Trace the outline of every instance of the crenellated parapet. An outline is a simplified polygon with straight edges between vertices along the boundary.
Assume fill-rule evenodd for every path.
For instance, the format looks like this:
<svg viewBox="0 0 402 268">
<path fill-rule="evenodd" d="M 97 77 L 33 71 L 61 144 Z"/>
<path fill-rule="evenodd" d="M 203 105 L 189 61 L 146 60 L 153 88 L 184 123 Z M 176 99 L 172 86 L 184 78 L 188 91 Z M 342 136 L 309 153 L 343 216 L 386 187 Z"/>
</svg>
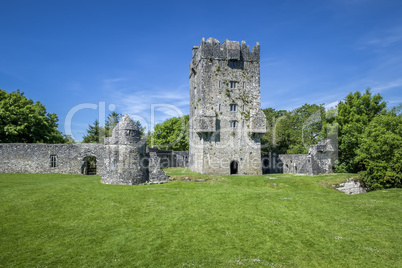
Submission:
<svg viewBox="0 0 402 268">
<path fill-rule="evenodd" d="M 190 71 L 192 66 L 197 66 L 200 60 L 202 59 L 238 61 L 259 62 L 260 60 L 260 46 L 258 42 L 255 47 L 254 45 L 251 50 L 244 40 L 242 42 L 226 40 L 222 43 L 217 40 L 213 38 L 209 38 L 206 42 L 204 37 L 199 45 L 200 46 L 193 46 L 193 57 L 190 66 Z"/>
</svg>

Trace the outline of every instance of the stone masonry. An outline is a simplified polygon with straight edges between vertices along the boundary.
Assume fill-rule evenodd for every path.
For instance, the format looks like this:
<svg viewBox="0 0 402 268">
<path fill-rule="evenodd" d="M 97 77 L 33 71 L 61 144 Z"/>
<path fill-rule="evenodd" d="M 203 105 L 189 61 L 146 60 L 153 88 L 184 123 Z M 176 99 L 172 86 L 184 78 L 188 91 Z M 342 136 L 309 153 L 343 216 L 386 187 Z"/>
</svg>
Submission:
<svg viewBox="0 0 402 268">
<path fill-rule="evenodd" d="M 6 144 L 0 144 L 0 173 L 52 173 L 75 174 L 83 174 L 85 169 L 86 157 L 90 156 L 96 158 L 96 174 L 101 176 L 103 169 L 105 146 L 96 144 L 35 144 L 13 143 L 8 143 Z"/>
<path fill-rule="evenodd" d="M 126 114 L 114 128 L 110 138 L 105 138 L 105 163 L 104 170 L 101 182 L 107 184 L 116 184 L 131 185 L 144 183 L 148 180 L 149 174 L 147 169 L 149 161 L 146 155 L 146 147 L 145 140 L 141 140 L 140 134 L 138 128 L 127 114 Z"/>
<path fill-rule="evenodd" d="M 96 175 L 102 175 L 101 182 L 107 184 L 121 184 L 128 185 L 148 183 L 161 183 L 169 180 L 161 167 L 187 167 L 202 174 L 262 174 L 262 161 L 264 165 L 264 172 L 281 172 L 282 168 L 277 165 L 279 158 L 283 163 L 283 173 L 300 173 L 312 175 L 332 173 L 333 154 L 336 150 L 328 139 L 310 147 L 309 154 L 296 155 L 265 156 L 261 159 L 261 137 L 266 131 L 266 118 L 261 109 L 260 92 L 260 47 L 258 43 L 250 50 L 244 41 L 240 42 L 227 40 L 222 43 L 211 37 L 207 41 L 203 38 L 199 46 L 193 46 L 192 58 L 189 68 L 190 90 L 190 111 L 189 152 L 162 151 L 152 147 L 147 150 L 145 140 L 141 139 L 138 128 L 126 114 L 113 130 L 112 137 L 105 138 L 105 144 L 0 144 L 0 172 L 87 174 L 89 169 L 96 170 Z"/>
<path fill-rule="evenodd" d="M 96 159 L 96 175 L 102 175 L 101 182 L 107 184 L 117 184 L 130 185 L 148 183 L 159 183 L 168 181 L 167 176 L 160 167 L 160 160 L 157 156 L 151 157 L 146 151 L 146 147 L 145 140 L 141 139 L 138 129 L 128 115 L 125 115 L 113 130 L 112 138 L 105 138 L 105 144 L 0 144 L 0 173 L 51 173 L 74 174 L 87 174 L 89 157 Z"/>
<path fill-rule="evenodd" d="M 279 155 L 279 157 L 283 163 L 283 173 L 288 174 L 298 173 L 311 175 L 328 174 L 332 173 L 333 160 L 332 160 L 334 152 L 336 150 L 330 140 L 324 140 L 315 145 L 311 145 L 308 154 L 287 154 Z"/>
<path fill-rule="evenodd" d="M 262 174 L 260 140 L 262 134 L 266 132 L 266 121 L 265 116 L 261 109 L 260 96 L 260 47 L 258 43 L 250 50 L 244 41 L 240 42 L 227 40 L 221 44 L 217 39 L 209 38 L 206 42 L 203 38 L 199 46 L 193 47 L 193 54 L 189 69 L 190 85 L 190 132 L 189 169 L 204 174 Z"/>
</svg>

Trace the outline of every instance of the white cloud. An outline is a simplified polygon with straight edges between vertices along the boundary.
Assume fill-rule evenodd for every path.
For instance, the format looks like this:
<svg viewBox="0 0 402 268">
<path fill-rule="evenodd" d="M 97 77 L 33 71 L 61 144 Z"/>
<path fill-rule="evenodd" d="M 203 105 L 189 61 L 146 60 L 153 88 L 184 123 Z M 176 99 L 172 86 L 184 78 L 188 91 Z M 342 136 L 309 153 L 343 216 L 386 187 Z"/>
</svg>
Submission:
<svg viewBox="0 0 402 268">
<path fill-rule="evenodd" d="M 171 117 L 177 117 L 188 114 L 189 104 L 189 87 L 188 83 L 180 84 L 174 87 L 170 87 L 162 88 L 148 85 L 141 89 L 139 87 L 136 83 L 128 79 L 118 78 L 120 79 L 110 79 L 104 80 L 103 89 L 104 89 L 110 92 L 111 102 L 116 105 L 116 111 L 124 114 L 128 114 L 135 120 L 139 120 L 143 126 L 147 126 L 147 129 L 152 129 L 151 122 L 152 108 L 154 108 L 154 124 L 160 123 Z"/>
</svg>

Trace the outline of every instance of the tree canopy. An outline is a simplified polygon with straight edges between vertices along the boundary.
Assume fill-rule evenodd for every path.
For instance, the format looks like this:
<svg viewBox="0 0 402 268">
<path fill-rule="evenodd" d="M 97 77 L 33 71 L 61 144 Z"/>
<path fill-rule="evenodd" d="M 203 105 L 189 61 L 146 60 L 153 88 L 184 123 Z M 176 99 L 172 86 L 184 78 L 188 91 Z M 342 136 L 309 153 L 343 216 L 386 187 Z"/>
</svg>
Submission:
<svg viewBox="0 0 402 268">
<path fill-rule="evenodd" d="M 270 153 L 283 154 L 302 154 L 307 153 L 310 145 L 317 143 L 322 127 L 322 120 L 325 110 L 323 105 L 309 104 L 304 104 L 304 105 L 291 111 L 281 110 L 276 110 L 272 108 L 263 109 L 267 119 L 267 133 L 261 138 L 262 152 L 264 154 Z"/>
<path fill-rule="evenodd" d="M 9 93 L 0 89 L 0 143 L 64 143 L 68 141 L 57 128 L 58 116 L 54 113 L 48 113 L 44 105 L 38 101 L 34 102 L 34 101 L 25 97 L 23 92 L 19 90 Z"/>
<path fill-rule="evenodd" d="M 363 183 L 372 190 L 377 189 L 395 187 L 402 187 L 402 116 L 392 111 L 386 111 L 373 118 L 366 128 L 360 139 L 360 143 L 359 147 L 356 151 L 356 162 L 361 166 L 362 170 L 360 173 Z"/>
<path fill-rule="evenodd" d="M 382 110 L 386 108 L 386 103 L 382 101 L 382 97 L 380 94 L 372 95 L 368 87 L 363 95 L 358 91 L 348 94 L 345 99 L 338 104 L 338 113 L 335 119 L 339 126 L 339 160 L 340 164 L 338 168 L 339 171 L 354 172 L 361 171 L 363 167 L 356 161 L 357 151 L 361 142 L 362 135 L 365 131 L 365 129 L 370 123 L 376 115 L 380 114 Z"/>
<path fill-rule="evenodd" d="M 189 150 L 189 115 L 186 115 L 182 117 L 175 117 L 168 119 L 162 123 L 158 124 L 154 127 L 154 132 L 147 136 L 147 142 L 150 147 L 155 145 L 160 149 L 172 150 L 177 151 L 185 151 Z"/>
<path fill-rule="evenodd" d="M 101 135 L 101 132 L 105 133 L 104 129 L 99 125 L 99 121 L 96 119 L 93 124 L 94 125 L 89 125 L 89 127 L 87 130 L 87 134 L 83 136 L 83 143 L 103 143 L 104 139 L 104 135 Z"/>
</svg>

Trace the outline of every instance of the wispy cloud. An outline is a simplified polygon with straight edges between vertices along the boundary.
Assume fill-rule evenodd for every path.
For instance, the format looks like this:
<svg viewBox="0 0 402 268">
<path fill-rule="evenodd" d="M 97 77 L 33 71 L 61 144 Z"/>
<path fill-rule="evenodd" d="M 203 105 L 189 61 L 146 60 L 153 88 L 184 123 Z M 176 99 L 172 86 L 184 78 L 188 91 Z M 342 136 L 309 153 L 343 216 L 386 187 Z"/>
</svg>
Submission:
<svg viewBox="0 0 402 268">
<path fill-rule="evenodd" d="M 397 79 L 395 80 L 390 82 L 386 82 L 381 84 L 375 85 L 371 88 L 373 93 L 374 92 L 379 93 L 384 91 L 390 89 L 401 87 L 402 89 L 402 79 Z"/>
<path fill-rule="evenodd" d="M 177 117 L 188 114 L 189 104 L 189 87 L 188 83 L 179 84 L 175 86 L 163 88 L 146 85 L 141 90 L 137 84 L 129 79 L 117 78 L 104 80 L 103 89 L 110 91 L 111 101 L 116 106 L 116 110 L 121 113 L 130 115 L 135 120 L 139 120 L 143 126 L 152 130 L 154 124 L 160 123 L 169 118 L 173 117 Z"/>
<path fill-rule="evenodd" d="M 378 31 L 380 30 L 370 32 L 364 37 L 360 39 L 358 47 L 360 49 L 381 49 L 386 48 L 400 42 L 402 42 L 402 27 L 395 27 L 389 29 Z"/>
</svg>

